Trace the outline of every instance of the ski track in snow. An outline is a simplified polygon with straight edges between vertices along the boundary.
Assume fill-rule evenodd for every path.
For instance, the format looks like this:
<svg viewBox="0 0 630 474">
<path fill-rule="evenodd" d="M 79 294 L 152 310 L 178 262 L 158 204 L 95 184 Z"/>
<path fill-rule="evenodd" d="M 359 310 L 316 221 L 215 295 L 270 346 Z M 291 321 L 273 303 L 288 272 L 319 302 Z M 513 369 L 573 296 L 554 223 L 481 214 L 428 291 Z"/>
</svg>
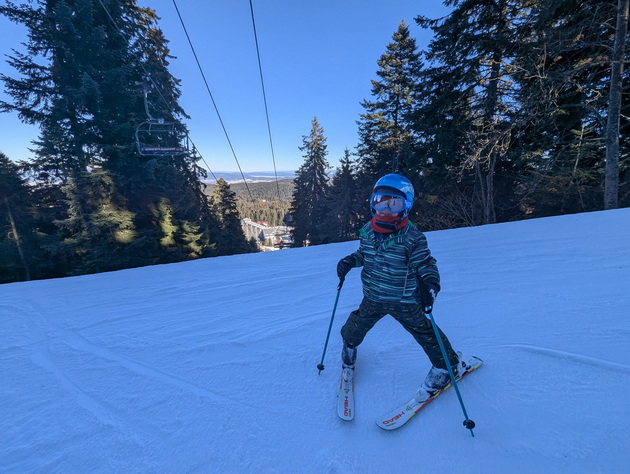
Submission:
<svg viewBox="0 0 630 474">
<path fill-rule="evenodd" d="M 522 350 L 563 360 L 564 361 L 569 361 L 591 366 L 598 368 L 621 372 L 630 374 L 630 365 L 622 364 L 580 354 L 544 347 L 528 344 L 521 344 L 516 343 L 512 344 L 505 344 L 494 346 L 500 348 L 504 347 L 509 348 L 516 348 Z"/>
</svg>

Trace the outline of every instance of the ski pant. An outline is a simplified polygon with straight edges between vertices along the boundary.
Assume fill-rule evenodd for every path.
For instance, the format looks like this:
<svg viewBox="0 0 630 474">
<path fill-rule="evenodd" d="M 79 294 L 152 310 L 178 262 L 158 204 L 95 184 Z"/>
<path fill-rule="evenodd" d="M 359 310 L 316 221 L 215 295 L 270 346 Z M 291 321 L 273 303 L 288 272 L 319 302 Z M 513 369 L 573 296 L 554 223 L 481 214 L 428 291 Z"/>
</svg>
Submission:
<svg viewBox="0 0 630 474">
<path fill-rule="evenodd" d="M 377 302 L 364 298 L 359 308 L 351 313 L 341 331 L 345 347 L 355 348 L 362 343 L 366 335 L 378 321 L 388 314 L 398 321 L 414 338 L 423 349 L 434 367 L 442 369 L 447 369 L 431 320 L 425 315 L 420 304 L 385 303 Z M 446 336 L 437 328 L 443 342 L 451 366 L 457 364 L 458 358 Z M 353 361 L 343 361 L 348 363 Z"/>
</svg>

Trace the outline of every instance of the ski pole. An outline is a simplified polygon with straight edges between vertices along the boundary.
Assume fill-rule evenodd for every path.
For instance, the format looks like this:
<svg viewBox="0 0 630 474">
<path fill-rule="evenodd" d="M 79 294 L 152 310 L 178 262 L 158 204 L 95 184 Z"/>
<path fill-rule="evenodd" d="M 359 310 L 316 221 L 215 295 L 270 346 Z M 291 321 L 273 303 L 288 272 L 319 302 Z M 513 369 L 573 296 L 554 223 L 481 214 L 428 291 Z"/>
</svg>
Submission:
<svg viewBox="0 0 630 474">
<path fill-rule="evenodd" d="M 475 426 L 475 422 L 469 419 L 465 406 L 456 381 L 453 371 L 446 353 L 445 347 L 432 314 L 432 308 L 430 307 L 425 308 L 425 313 L 429 318 L 431 322 L 442 353 L 442 355 L 446 364 L 450 378 L 457 394 L 461 408 L 465 417 L 463 424 L 466 428 L 470 430 L 472 436 L 474 437 L 473 429 Z"/>
<path fill-rule="evenodd" d="M 344 280 L 342 277 L 337 288 L 337 293 L 332 314 L 325 343 L 321 361 L 317 366 L 318 370 L 321 375 L 321 371 L 325 368 L 323 364 L 331 331 L 333 323 L 340 294 L 340 292 L 344 282 Z"/>
</svg>

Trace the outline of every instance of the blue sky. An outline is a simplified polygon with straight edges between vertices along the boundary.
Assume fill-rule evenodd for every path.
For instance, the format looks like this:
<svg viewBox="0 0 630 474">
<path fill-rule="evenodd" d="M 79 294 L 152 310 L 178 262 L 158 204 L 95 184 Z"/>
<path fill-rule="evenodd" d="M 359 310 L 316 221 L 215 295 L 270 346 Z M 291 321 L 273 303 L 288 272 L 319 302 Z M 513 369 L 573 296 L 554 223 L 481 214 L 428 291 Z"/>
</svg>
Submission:
<svg viewBox="0 0 630 474">
<path fill-rule="evenodd" d="M 375 0 L 322 0 L 316 3 L 291 0 L 254 0 L 253 3 L 277 170 L 296 170 L 303 162 L 302 137 L 309 134 L 313 117 L 317 116 L 327 139 L 329 164 L 336 167 L 345 148 L 353 150 L 357 143 L 357 121 L 363 110 L 359 102 L 370 98 L 371 80 L 376 78 L 377 62 L 402 19 L 406 21 L 420 48 L 426 47 L 432 33 L 418 28 L 413 20 L 418 15 L 440 17 L 449 11 L 437 0 L 394 0 L 390 2 Z M 173 57 L 170 69 L 173 75 L 182 80 L 181 104 L 191 118 L 187 123 L 191 136 L 212 172 L 238 170 L 237 159 L 243 171 L 272 170 L 274 166 L 269 139 L 253 31 L 249 0 L 176 1 L 236 154 L 236 159 L 229 146 L 181 25 L 172 0 L 139 0 L 138 4 L 156 9 Z M 21 123 L 15 114 L 0 114 L 0 150 L 14 160 L 28 159 L 30 142 L 37 136 L 37 127 Z M 21 42 L 27 38 L 25 29 L 0 16 L 0 72 L 11 75 L 16 74 L 6 63 L 5 56 L 14 48 L 22 50 Z M 8 98 L 1 90 L 0 97 Z"/>
</svg>

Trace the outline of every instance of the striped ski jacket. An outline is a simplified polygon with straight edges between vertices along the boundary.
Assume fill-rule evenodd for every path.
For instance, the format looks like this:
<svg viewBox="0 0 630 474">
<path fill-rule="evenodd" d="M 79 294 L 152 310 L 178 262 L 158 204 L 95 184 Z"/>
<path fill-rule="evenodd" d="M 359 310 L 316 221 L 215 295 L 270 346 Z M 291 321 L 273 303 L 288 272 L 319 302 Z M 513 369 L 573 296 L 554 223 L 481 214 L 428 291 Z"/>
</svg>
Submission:
<svg viewBox="0 0 630 474">
<path fill-rule="evenodd" d="M 361 274 L 364 296 L 371 301 L 420 304 L 420 300 L 417 290 L 418 284 L 416 278 L 420 277 L 426 280 L 432 280 L 439 285 L 440 278 L 435 258 L 431 255 L 425 235 L 410 222 L 405 227 L 390 234 L 381 234 L 375 233 L 368 222 L 359 232 L 360 245 L 358 250 L 351 255 L 355 258 L 355 267 L 363 267 Z"/>
</svg>

